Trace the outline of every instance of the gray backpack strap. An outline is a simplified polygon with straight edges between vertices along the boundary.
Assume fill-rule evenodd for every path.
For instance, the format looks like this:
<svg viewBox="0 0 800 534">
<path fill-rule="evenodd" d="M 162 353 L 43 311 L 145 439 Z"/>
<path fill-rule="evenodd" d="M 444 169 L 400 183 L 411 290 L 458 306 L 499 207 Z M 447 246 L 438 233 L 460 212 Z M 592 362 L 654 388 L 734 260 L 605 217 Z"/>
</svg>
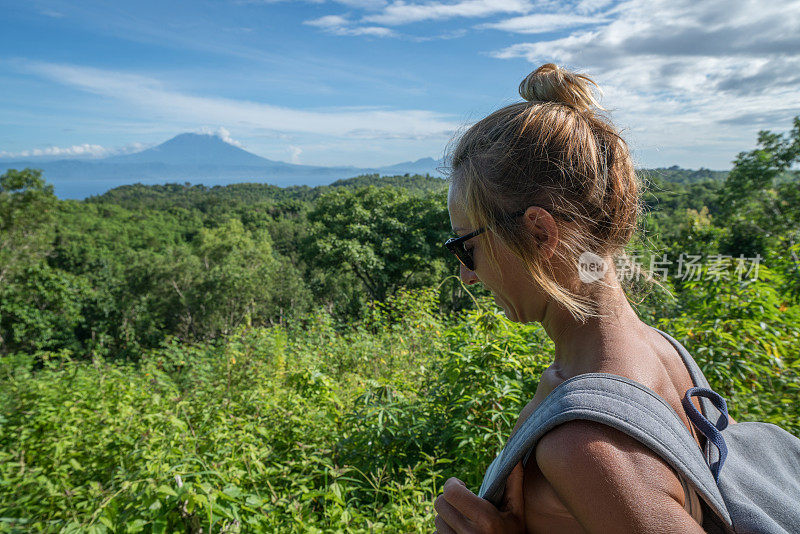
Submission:
<svg viewBox="0 0 800 534">
<path fill-rule="evenodd" d="M 658 332 L 670 342 L 680 355 L 686 366 L 695 387 L 711 389 L 709 383 L 696 362 L 683 345 L 670 335 L 663 331 L 655 327 L 651 327 Z M 706 397 L 698 397 L 702 414 L 710 423 L 719 428 L 724 428 L 728 423 L 728 415 L 716 407 L 712 401 Z M 718 449 L 707 442 L 704 451 L 706 461 L 709 466 L 719 462 L 720 458 Z"/>
<path fill-rule="evenodd" d="M 686 366 L 694 385 L 700 387 L 710 389 L 710 385 L 701 370 L 699 366 L 683 345 L 670 335 L 660 329 L 650 326 L 669 341 L 681 356 Z M 722 420 L 722 412 L 716 408 L 712 402 L 707 398 L 701 397 L 699 400 L 703 415 L 710 421 L 718 426 L 726 424 Z"/>
<path fill-rule="evenodd" d="M 520 460 L 525 465 L 539 440 L 544 434 L 559 424 L 578 419 L 598 422 L 615 428 L 634 438 L 656 453 L 678 473 L 687 479 L 715 514 L 730 527 L 731 521 L 727 508 L 702 452 L 675 411 L 657 394 L 642 384 L 621 376 L 605 373 L 587 373 L 570 378 L 557 386 L 522 424 L 487 470 L 478 495 L 500 506 L 507 476 Z"/>
</svg>

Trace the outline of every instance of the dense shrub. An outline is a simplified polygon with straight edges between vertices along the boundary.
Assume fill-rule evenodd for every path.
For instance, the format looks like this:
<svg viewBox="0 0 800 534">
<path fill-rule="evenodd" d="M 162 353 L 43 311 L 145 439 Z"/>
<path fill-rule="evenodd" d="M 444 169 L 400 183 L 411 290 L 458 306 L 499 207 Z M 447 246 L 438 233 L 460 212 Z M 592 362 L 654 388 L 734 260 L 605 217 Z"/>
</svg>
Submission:
<svg viewBox="0 0 800 534">
<path fill-rule="evenodd" d="M 349 330 L 337 330 L 331 317 L 322 312 L 308 316 L 302 326 L 270 328 L 243 326 L 217 343 L 185 344 L 171 337 L 158 348 L 147 351 L 138 363 L 75 360 L 69 351 L 6 355 L 0 365 L 0 531 L 91 532 L 385 532 L 430 531 L 434 514 L 432 504 L 446 478 L 457 475 L 476 491 L 486 466 L 502 446 L 523 407 L 534 394 L 540 374 L 551 361 L 552 345 L 538 325 L 513 324 L 487 305 L 452 319 L 437 312 L 435 289 L 399 294 Z M 659 324 L 684 342 L 701 363 L 714 388 L 730 398 L 731 413 L 737 420 L 766 419 L 798 433 L 796 407 L 787 402 L 798 394 L 797 307 L 784 307 L 770 288 L 768 270 L 762 280 L 745 285 L 688 284 L 685 314 Z M 34 360 L 44 361 L 43 369 L 32 371 Z"/>
</svg>

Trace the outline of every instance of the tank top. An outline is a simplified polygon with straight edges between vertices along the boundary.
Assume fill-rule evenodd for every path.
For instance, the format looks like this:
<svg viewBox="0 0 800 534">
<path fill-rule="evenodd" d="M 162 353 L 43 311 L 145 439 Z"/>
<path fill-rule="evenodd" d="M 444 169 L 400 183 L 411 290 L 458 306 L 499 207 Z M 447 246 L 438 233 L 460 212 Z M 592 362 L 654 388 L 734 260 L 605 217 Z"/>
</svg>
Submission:
<svg viewBox="0 0 800 534">
<path fill-rule="evenodd" d="M 688 481 L 681 476 L 678 477 L 683 487 L 685 496 L 685 503 L 684 508 L 698 524 L 702 526 L 703 516 L 699 497 L 696 491 L 692 487 Z"/>
</svg>

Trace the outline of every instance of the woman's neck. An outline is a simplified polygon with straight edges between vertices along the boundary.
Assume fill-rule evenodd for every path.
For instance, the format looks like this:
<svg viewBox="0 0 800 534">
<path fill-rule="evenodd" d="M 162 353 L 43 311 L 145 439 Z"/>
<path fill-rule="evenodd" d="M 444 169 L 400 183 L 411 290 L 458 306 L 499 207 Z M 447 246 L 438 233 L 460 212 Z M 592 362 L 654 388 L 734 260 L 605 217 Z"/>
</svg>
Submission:
<svg viewBox="0 0 800 534">
<path fill-rule="evenodd" d="M 598 367 L 606 360 L 620 357 L 620 347 L 630 343 L 643 328 L 644 324 L 633 309 L 621 288 L 619 286 L 607 290 L 595 297 L 601 317 L 590 317 L 584 324 L 577 320 L 564 308 L 553 301 L 548 301 L 541 324 L 555 345 L 555 367 L 569 374 L 578 374 Z"/>
</svg>

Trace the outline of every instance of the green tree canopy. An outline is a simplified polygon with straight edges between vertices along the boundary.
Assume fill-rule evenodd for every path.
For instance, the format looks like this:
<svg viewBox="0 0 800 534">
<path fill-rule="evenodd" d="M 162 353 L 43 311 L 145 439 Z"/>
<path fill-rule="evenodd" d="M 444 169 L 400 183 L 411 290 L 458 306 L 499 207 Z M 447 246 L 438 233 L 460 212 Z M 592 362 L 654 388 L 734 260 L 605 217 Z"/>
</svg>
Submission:
<svg viewBox="0 0 800 534">
<path fill-rule="evenodd" d="M 47 236 L 41 230 L 53 221 L 53 209 L 57 202 L 52 186 L 43 180 L 41 171 L 33 169 L 25 169 L 21 171 L 11 169 L 0 176 L 0 284 L 4 283 L 12 271 L 23 262 L 28 263 L 33 257 L 40 257 L 46 249 Z"/>
<path fill-rule="evenodd" d="M 720 224 L 729 228 L 729 237 L 723 244 L 725 251 L 732 254 L 765 255 L 766 248 L 773 248 L 783 242 L 791 247 L 797 243 L 800 236 L 798 232 L 800 223 L 800 193 L 796 179 L 782 179 L 790 175 L 790 169 L 800 162 L 800 116 L 794 118 L 792 131 L 785 135 L 764 131 L 759 132 L 757 149 L 740 153 L 734 162 L 734 167 L 728 176 L 720 195 L 721 217 Z"/>
<path fill-rule="evenodd" d="M 308 262 L 332 271 L 345 270 L 352 272 L 361 282 L 372 299 L 382 300 L 404 286 L 416 287 L 440 281 L 449 270 L 442 244 L 446 239 L 449 227 L 444 192 L 427 195 L 413 195 L 402 189 L 369 187 L 364 188 L 335 190 L 319 198 L 309 216 L 309 221 L 314 225 L 308 249 Z"/>
</svg>

